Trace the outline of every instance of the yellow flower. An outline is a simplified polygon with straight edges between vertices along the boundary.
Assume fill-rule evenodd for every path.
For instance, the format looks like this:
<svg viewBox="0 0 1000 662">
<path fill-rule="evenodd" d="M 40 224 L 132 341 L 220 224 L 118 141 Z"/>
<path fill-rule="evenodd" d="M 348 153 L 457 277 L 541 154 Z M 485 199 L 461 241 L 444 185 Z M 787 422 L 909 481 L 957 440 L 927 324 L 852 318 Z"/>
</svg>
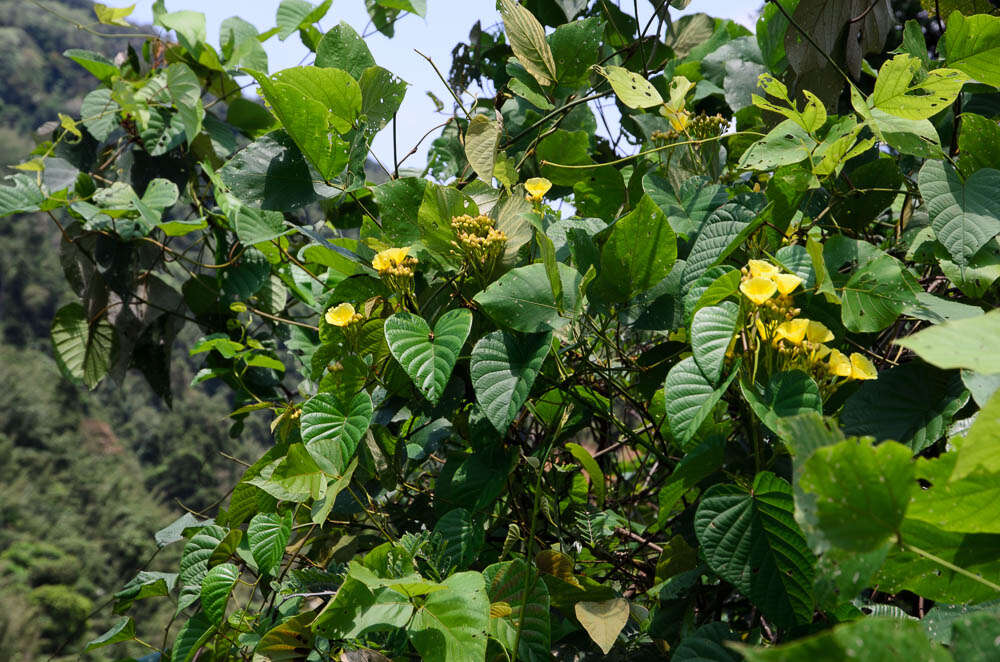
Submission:
<svg viewBox="0 0 1000 662">
<path fill-rule="evenodd" d="M 785 321 L 776 328 L 776 340 L 786 340 L 792 344 L 796 345 L 800 345 L 806 336 L 809 320 L 802 318 L 797 318 L 791 320 Z"/>
<path fill-rule="evenodd" d="M 684 110 L 667 113 L 667 118 L 673 130 L 678 133 L 682 132 L 687 128 L 691 114 Z"/>
<path fill-rule="evenodd" d="M 852 373 L 852 367 L 851 362 L 848 357 L 838 350 L 834 349 L 830 352 L 828 359 L 828 363 L 830 370 L 835 376 L 844 377 L 850 377 Z"/>
<path fill-rule="evenodd" d="M 778 267 L 766 261 L 761 260 L 752 259 L 748 261 L 747 265 L 751 277 L 756 278 L 771 278 L 780 273 L 780 271 Z"/>
<path fill-rule="evenodd" d="M 779 292 L 783 295 L 789 294 L 797 288 L 802 282 L 801 278 L 793 274 L 783 274 L 777 273 L 771 276 L 775 283 Z"/>
<path fill-rule="evenodd" d="M 830 354 L 832 350 L 828 346 L 821 344 L 816 345 L 810 355 L 810 360 L 816 362 L 821 360 Z"/>
<path fill-rule="evenodd" d="M 402 264 L 408 255 L 410 247 L 402 247 L 400 248 L 390 248 L 377 253 L 372 260 L 373 267 L 380 273 L 389 271 Z"/>
<path fill-rule="evenodd" d="M 345 327 L 352 323 L 355 319 L 356 312 L 354 307 L 349 303 L 342 303 L 337 306 L 329 308 L 325 314 L 325 319 L 328 324 L 339 327 Z"/>
<path fill-rule="evenodd" d="M 551 189 L 552 185 L 551 181 L 543 177 L 534 177 L 527 180 L 524 185 L 528 194 L 526 198 L 531 201 L 536 202 L 540 202 L 545 194 Z"/>
<path fill-rule="evenodd" d="M 749 299 L 757 305 L 761 305 L 773 296 L 777 290 L 776 284 L 771 280 L 767 278 L 757 277 L 753 277 L 740 283 L 740 291 Z"/>
<path fill-rule="evenodd" d="M 866 357 L 858 353 L 852 353 L 850 357 L 851 373 L 851 378 L 859 380 L 864 380 L 877 379 L 877 370 L 871 361 Z"/>
<path fill-rule="evenodd" d="M 834 334 L 823 324 L 817 321 L 809 320 L 806 332 L 806 337 L 810 342 L 817 343 L 823 343 L 828 342 L 834 339 Z"/>
</svg>

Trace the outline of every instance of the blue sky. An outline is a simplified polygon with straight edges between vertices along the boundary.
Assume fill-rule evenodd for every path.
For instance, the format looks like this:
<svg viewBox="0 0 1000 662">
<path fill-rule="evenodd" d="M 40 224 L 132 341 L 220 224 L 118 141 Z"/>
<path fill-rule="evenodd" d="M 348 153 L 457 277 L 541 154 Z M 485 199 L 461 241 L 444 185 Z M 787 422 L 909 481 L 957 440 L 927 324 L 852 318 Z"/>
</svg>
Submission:
<svg viewBox="0 0 1000 662">
<path fill-rule="evenodd" d="M 370 27 L 363 0 L 334 0 L 332 8 L 320 23 L 320 29 L 328 29 L 340 21 L 346 21 L 361 34 L 367 26 L 372 34 L 366 40 L 378 63 L 405 79 L 410 85 L 397 118 L 398 151 L 401 158 L 427 130 L 446 119 L 435 113 L 434 105 L 425 93 L 430 90 L 451 109 L 449 94 L 428 63 L 415 53 L 414 48 L 431 57 L 446 76 L 451 64 L 451 51 L 457 42 L 466 40 L 471 26 L 479 19 L 485 28 L 500 21 L 495 0 L 427 0 L 427 17 L 407 16 L 397 23 L 395 38 L 387 39 Z M 265 31 L 274 25 L 278 0 L 166 0 L 167 11 L 196 10 L 206 14 L 209 41 L 218 47 L 219 26 L 226 17 L 238 15 Z M 704 12 L 714 16 L 731 18 L 752 27 L 763 0 L 693 0 L 683 13 Z M 309 61 L 307 52 L 296 33 L 283 42 L 274 37 L 264 44 L 269 56 L 270 72 L 274 72 Z M 392 132 L 387 128 L 376 139 L 373 150 L 383 163 L 392 164 Z M 152 23 L 152 0 L 137 0 L 132 19 L 141 23 Z M 431 135 L 404 166 L 423 167 Z M 652 6 L 649 0 L 640 0 L 639 13 L 648 16 Z M 105 5 L 122 7 L 133 3 L 120 0 L 105 0 Z M 625 2 L 626 8 L 631 11 L 631 2 Z"/>
</svg>

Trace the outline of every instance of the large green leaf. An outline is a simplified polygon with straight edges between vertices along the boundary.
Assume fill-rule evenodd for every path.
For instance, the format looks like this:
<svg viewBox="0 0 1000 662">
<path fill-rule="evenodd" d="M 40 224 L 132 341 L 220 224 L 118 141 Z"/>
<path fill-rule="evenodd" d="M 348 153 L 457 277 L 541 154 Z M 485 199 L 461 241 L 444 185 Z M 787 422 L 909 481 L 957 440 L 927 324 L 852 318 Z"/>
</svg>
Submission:
<svg viewBox="0 0 1000 662">
<path fill-rule="evenodd" d="M 579 462 L 583 469 L 587 472 L 596 502 L 598 508 L 603 508 L 606 494 L 605 479 L 604 474 L 596 460 L 587 449 L 576 443 L 571 442 L 566 444 L 566 448 L 575 459 Z"/>
<path fill-rule="evenodd" d="M 947 322 L 929 327 L 915 334 L 896 341 L 900 345 L 913 351 L 927 362 L 944 369 L 955 368 L 969 369 L 981 374 L 1000 374 L 1000 311 L 995 310 L 980 316 Z"/>
<path fill-rule="evenodd" d="M 846 433 L 854 435 L 870 435 L 880 441 L 890 439 L 909 445 L 915 454 L 943 436 L 954 415 L 967 402 L 968 397 L 958 373 L 942 371 L 919 361 L 915 361 L 880 372 L 877 380 L 866 381 L 846 402 L 839 420 Z"/>
<path fill-rule="evenodd" d="M 886 442 L 874 447 L 869 441 L 848 439 L 816 450 L 804 462 L 798 484 L 805 494 L 796 501 L 797 517 L 810 531 L 827 544 L 858 552 L 872 551 L 899 532 L 915 483 L 915 470 L 910 449 L 896 442 Z"/>
<path fill-rule="evenodd" d="M 763 138 L 750 146 L 740 158 L 738 167 L 743 169 L 764 170 L 771 170 L 781 166 L 797 163 L 806 159 L 817 145 L 816 141 L 798 124 L 789 118 L 779 124 Z"/>
<path fill-rule="evenodd" d="M 118 103 L 112 99 L 111 90 L 104 88 L 99 88 L 85 95 L 80 110 L 81 120 L 93 137 L 99 141 L 103 141 L 108 138 L 114 129 L 118 126 L 117 119 L 117 114 L 120 110 Z"/>
<path fill-rule="evenodd" d="M 634 209 L 601 234 L 606 237 L 601 252 L 600 271 L 592 287 L 601 292 L 603 298 L 615 302 L 623 302 L 649 289 L 668 275 L 677 257 L 676 237 L 664 213 L 649 196 L 643 196 Z"/>
<path fill-rule="evenodd" d="M 9 186 L 0 186 L 0 218 L 17 213 L 26 213 L 38 211 L 39 206 L 47 198 L 36 182 L 34 178 L 22 173 L 7 178 L 13 184 Z"/>
<path fill-rule="evenodd" d="M 345 71 L 358 80 L 367 68 L 375 65 L 375 61 L 364 41 L 350 25 L 342 20 L 339 24 L 330 29 L 324 34 L 317 47 L 315 65 L 319 67 L 334 67 Z"/>
<path fill-rule="evenodd" d="M 956 69 L 935 69 L 913 81 L 914 76 L 921 70 L 922 64 L 919 58 L 906 54 L 900 54 L 883 64 L 876 79 L 873 93 L 869 101 L 876 107 L 890 114 L 909 119 L 917 120 L 930 118 L 950 106 L 957 96 L 967 78 L 962 72 Z"/>
<path fill-rule="evenodd" d="M 556 302 L 544 265 L 540 263 L 533 264 L 511 270 L 473 298 L 490 318 L 499 325 L 522 333 L 538 333 L 561 328 L 577 315 L 580 303 L 578 294 L 582 276 L 574 269 L 560 262 L 557 266 L 562 284 L 562 298 Z"/>
<path fill-rule="evenodd" d="M 687 357 L 672 367 L 665 380 L 664 391 L 667 418 L 674 437 L 684 447 L 690 441 L 721 398 L 738 371 L 734 370 L 730 376 L 718 387 L 702 373 L 693 357 Z"/>
<path fill-rule="evenodd" d="M 100 382 L 107 373 L 114 353 L 116 336 L 113 328 L 104 316 L 92 321 L 88 320 L 86 312 L 81 304 L 75 302 L 66 305 L 58 310 L 52 322 L 51 333 L 56 359 L 69 376 L 82 382 L 92 389 Z"/>
<path fill-rule="evenodd" d="M 509 653 L 513 653 L 517 632 L 520 627 L 520 640 L 517 645 L 517 658 L 529 662 L 541 662 L 549 660 L 551 656 L 549 594 L 545 583 L 540 579 L 537 571 L 522 560 L 518 559 L 513 561 L 493 564 L 485 568 L 483 572 L 490 603 L 506 603 L 510 608 L 510 613 L 489 619 L 489 634 L 498 640 Z"/>
<path fill-rule="evenodd" d="M 413 607 L 407 597 L 389 588 L 380 588 L 373 591 L 360 581 L 351 577 L 347 577 L 333 598 L 316 618 L 312 626 L 314 631 L 332 639 L 354 639 L 371 632 L 381 631 L 404 627 L 412 619 Z"/>
<path fill-rule="evenodd" d="M 957 160 L 958 168 L 963 177 L 968 177 L 978 170 L 984 168 L 988 168 L 1000 163 L 1000 125 L 990 119 L 974 113 L 964 113 L 961 117 L 958 141 L 959 152 Z"/>
<path fill-rule="evenodd" d="M 915 278 L 900 262 L 891 256 L 882 254 L 854 272 L 844 286 L 841 294 L 842 300 L 841 317 L 845 327 L 852 332 L 876 332 L 886 328 L 894 322 L 906 307 L 917 303 L 916 294 L 922 290 Z"/>
<path fill-rule="evenodd" d="M 301 28 L 311 24 L 323 17 L 331 3 L 326 1 L 320 6 L 319 11 L 310 3 L 305 0 L 282 0 L 276 11 L 276 24 L 279 29 L 278 38 L 283 41 L 289 36 Z"/>
<path fill-rule="evenodd" d="M 224 617 L 229 596 L 239 576 L 239 569 L 233 563 L 223 563 L 210 569 L 203 580 L 201 592 L 201 604 L 206 615 L 213 624 L 219 625 Z"/>
<path fill-rule="evenodd" d="M 928 640 L 927 633 L 919 622 L 907 619 L 869 617 L 838 625 L 831 629 L 812 636 L 770 648 L 743 646 L 738 648 L 748 662 L 841 662 L 848 660 L 859 662 L 884 662 L 888 660 L 919 660 L 923 662 L 952 662 L 953 658 L 946 650 Z"/>
<path fill-rule="evenodd" d="M 408 84 L 388 70 L 378 66 L 373 66 L 366 69 L 358 80 L 362 95 L 362 104 L 361 111 L 367 120 L 366 131 L 370 136 L 385 127 L 397 112 L 405 95 Z"/>
<path fill-rule="evenodd" d="M 301 435 L 306 448 L 318 465 L 331 475 L 338 476 L 342 474 L 353 457 L 362 437 L 370 424 L 373 413 L 373 404 L 369 394 L 363 390 L 355 394 L 325 392 L 319 394 L 302 404 Z"/>
<path fill-rule="evenodd" d="M 996 586 L 1000 581 L 1000 534 L 971 534 L 945 531 L 921 520 L 906 518 L 903 522 L 901 532 L 905 546 L 892 546 L 889 554 L 874 580 L 881 589 L 891 593 L 908 590 L 928 599 L 951 604 L 977 603 L 998 598 Z"/>
<path fill-rule="evenodd" d="M 311 611 L 299 614 L 273 627 L 262 636 L 254 649 L 255 657 L 261 656 L 273 662 L 297 662 L 309 656 L 313 645 L 313 633 L 310 626 L 315 617 L 315 613 Z"/>
<path fill-rule="evenodd" d="M 925 482 L 926 487 L 915 494 L 907 512 L 907 518 L 924 521 L 948 532 L 1000 534 L 1000 474 L 983 469 L 978 469 L 960 476 L 955 475 L 956 462 L 965 446 L 963 440 L 958 453 L 950 452 L 930 460 L 918 459 L 917 475 Z M 996 455 L 996 437 L 991 440 Z"/>
<path fill-rule="evenodd" d="M 708 489 L 702 497 L 694 519 L 694 529 L 709 567 L 750 598 L 770 620 L 782 627 L 811 622 L 813 613 L 812 585 L 815 561 L 793 516 L 794 507 L 791 485 L 768 471 L 756 475 L 751 492 L 734 485 L 720 484 Z"/>
<path fill-rule="evenodd" d="M 504 24 L 506 36 L 517 59 L 541 86 L 547 86 L 557 79 L 556 65 L 549 45 L 545 38 L 545 30 L 530 11 L 515 0 L 499 0 L 498 4 Z"/>
<path fill-rule="evenodd" d="M 948 17 L 944 40 L 947 65 L 964 72 L 975 79 L 993 86 L 1000 86 L 1000 17 L 978 14 L 967 17 L 954 10 Z"/>
<path fill-rule="evenodd" d="M 659 206 L 668 217 L 668 221 L 676 234 L 687 236 L 693 235 L 701 226 L 710 213 L 725 203 L 728 200 L 725 187 L 713 183 L 706 177 L 692 177 L 684 181 L 675 192 L 674 188 L 667 180 L 648 172 L 642 179 L 643 192 Z"/>
<path fill-rule="evenodd" d="M 434 404 L 444 391 L 463 345 L 471 329 L 472 315 L 469 310 L 463 308 L 449 311 L 440 317 L 432 332 L 424 318 L 405 312 L 397 313 L 385 321 L 384 333 L 391 352 L 424 396 Z"/>
<path fill-rule="evenodd" d="M 227 530 L 217 525 L 209 525 L 200 529 L 195 533 L 184 547 L 180 562 L 178 580 L 182 588 L 178 605 L 179 609 L 196 601 L 201 594 L 202 582 L 208 570 L 210 558 L 217 547 L 227 534 Z"/>
<path fill-rule="evenodd" d="M 299 503 L 311 498 L 315 500 L 322 498 L 326 490 L 329 474 L 319 467 L 303 444 L 297 443 L 290 445 L 284 458 L 261 470 L 260 475 L 245 482 L 259 487 L 277 499 Z"/>
<path fill-rule="evenodd" d="M 178 116 L 183 124 L 188 144 L 192 142 L 201 131 L 205 113 L 201 98 L 202 89 L 200 81 L 192 69 L 184 63 L 176 62 L 169 65 L 166 70 L 166 86 L 172 103 L 176 110 Z"/>
<path fill-rule="evenodd" d="M 937 237 L 958 265 L 963 266 L 991 239 L 1000 233 L 1000 203 L 995 194 L 1000 188 L 1000 170 L 985 168 L 976 171 L 963 182 L 953 167 L 940 161 L 927 161 L 920 170 L 918 180 L 920 192 L 928 209 L 932 225 Z"/>
<path fill-rule="evenodd" d="M 551 347 L 551 333 L 544 333 L 527 336 L 519 336 L 503 331 L 494 331 L 480 339 L 473 348 L 470 360 L 470 373 L 477 400 L 490 421 L 499 432 L 505 432 L 510 423 L 517 415 L 527 398 L 536 377 Z"/>
<path fill-rule="evenodd" d="M 773 431 L 778 432 L 778 423 L 781 418 L 795 416 L 809 412 L 822 413 L 822 399 L 817 385 L 809 375 L 799 369 L 774 374 L 762 391 L 758 392 L 754 386 L 746 387 L 741 384 L 742 391 L 755 413 L 766 426 Z"/>
<path fill-rule="evenodd" d="M 437 522 L 434 527 L 434 535 L 438 537 L 441 545 L 437 553 L 438 557 L 449 570 L 456 568 L 467 568 L 476 560 L 484 541 L 484 530 L 482 526 L 467 509 L 460 507 L 451 510 L 444 514 Z"/>
<path fill-rule="evenodd" d="M 88 652 L 95 649 L 108 645 L 132 640 L 135 635 L 135 624 L 132 617 L 124 617 L 117 622 L 109 629 L 101 635 L 87 643 L 84 652 Z"/>
<path fill-rule="evenodd" d="M 308 167 L 299 149 L 285 132 L 277 131 L 260 138 L 237 153 L 219 171 L 219 176 L 230 189 L 232 194 L 245 204 L 269 210 L 286 211 L 308 205 L 316 200 Z M 243 242 L 253 244 L 257 241 Z"/>
<path fill-rule="evenodd" d="M 169 659 L 173 662 L 189 662 L 215 632 L 217 627 L 204 611 L 200 611 L 184 623 L 174 640 Z"/>
<path fill-rule="evenodd" d="M 1000 473 L 1000 455 L 997 451 L 996 443 L 1000 436 L 1000 392 L 995 392 L 988 401 L 983 405 L 961 443 L 954 469 L 951 475 L 951 480 L 957 480 L 978 471 L 994 473 Z"/>
<path fill-rule="evenodd" d="M 747 230 L 753 227 L 760 210 L 737 202 L 729 202 L 714 210 L 706 219 L 692 246 L 687 258 L 683 276 L 683 283 L 685 291 L 703 274 L 712 266 L 720 263 L 739 245 Z"/>
<path fill-rule="evenodd" d="M 461 572 L 448 577 L 444 582 L 446 589 L 429 594 L 422 606 L 417 609 L 407 630 L 410 640 L 425 661 L 432 662 L 461 662 L 484 659 L 489 623 L 489 601 L 483 575 L 477 572 Z"/>
<path fill-rule="evenodd" d="M 725 356 L 736 331 L 739 314 L 739 306 L 731 301 L 725 301 L 720 304 L 699 309 L 693 316 L 691 327 L 691 342 L 693 358 L 705 377 L 714 384 L 721 376 L 725 361 Z"/>
<path fill-rule="evenodd" d="M 342 70 L 309 66 L 288 69 L 271 76 L 259 72 L 249 71 L 260 85 L 264 96 L 288 133 L 324 179 L 329 180 L 344 169 L 349 159 L 350 144 L 340 136 L 350 129 L 361 108 L 361 90 L 356 80 Z"/>
<path fill-rule="evenodd" d="M 251 554 L 258 567 L 261 575 L 270 575 L 280 565 L 291 533 L 291 521 L 289 517 L 281 516 L 275 513 L 258 513 L 251 520 L 247 528 L 247 539 Z"/>
</svg>

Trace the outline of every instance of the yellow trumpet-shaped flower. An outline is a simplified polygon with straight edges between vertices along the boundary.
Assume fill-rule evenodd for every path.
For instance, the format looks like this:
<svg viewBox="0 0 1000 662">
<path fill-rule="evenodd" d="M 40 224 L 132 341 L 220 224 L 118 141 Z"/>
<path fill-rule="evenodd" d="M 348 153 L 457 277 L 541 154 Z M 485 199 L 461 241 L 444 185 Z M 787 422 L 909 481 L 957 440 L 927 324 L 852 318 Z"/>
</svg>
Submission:
<svg viewBox="0 0 1000 662">
<path fill-rule="evenodd" d="M 527 180 L 524 185 L 528 194 L 525 198 L 533 202 L 540 202 L 546 193 L 551 189 L 552 185 L 551 181 L 543 177 L 534 177 Z"/>
<path fill-rule="evenodd" d="M 325 319 L 328 324 L 339 327 L 345 327 L 355 321 L 356 315 L 356 311 L 352 304 L 348 303 L 342 303 L 334 307 L 329 308 L 325 314 Z"/>
<path fill-rule="evenodd" d="M 857 353 L 852 353 L 850 357 L 851 375 L 851 379 L 864 380 L 877 379 L 877 370 L 872 362 L 868 358 L 861 354 Z"/>
<path fill-rule="evenodd" d="M 852 365 L 850 359 L 839 350 L 833 349 L 830 353 L 828 359 L 828 363 L 830 370 L 835 376 L 844 377 L 851 377 L 852 371 Z"/>
<path fill-rule="evenodd" d="M 755 320 L 755 326 L 758 334 L 762 340 L 768 340 L 771 334 L 769 332 L 763 321 L 758 317 Z"/>
<path fill-rule="evenodd" d="M 806 336 L 807 340 L 813 343 L 823 343 L 828 342 L 834 339 L 834 334 L 823 324 L 817 321 L 809 320 L 806 332 Z"/>
<path fill-rule="evenodd" d="M 373 268 L 380 273 L 390 271 L 399 266 L 402 265 L 409 253 L 410 247 L 402 247 L 398 248 L 391 248 L 381 251 L 375 255 L 372 261 Z"/>
<path fill-rule="evenodd" d="M 777 291 L 777 286 L 771 279 L 760 277 L 753 277 L 743 281 L 740 285 L 740 291 L 756 305 L 760 305 L 772 297 Z"/>
<path fill-rule="evenodd" d="M 775 336 L 776 340 L 785 340 L 794 345 L 800 345 L 805 338 L 809 324 L 809 320 L 802 318 L 797 318 L 781 323 L 776 329 Z"/>
<path fill-rule="evenodd" d="M 748 269 L 751 277 L 756 278 L 772 278 L 780 273 L 780 269 L 775 265 L 769 262 L 762 260 L 750 259 L 747 264 Z"/>
<path fill-rule="evenodd" d="M 775 283 L 779 292 L 783 295 L 788 295 L 798 287 L 802 282 L 801 278 L 793 274 L 785 274 L 777 273 L 771 276 Z"/>
</svg>

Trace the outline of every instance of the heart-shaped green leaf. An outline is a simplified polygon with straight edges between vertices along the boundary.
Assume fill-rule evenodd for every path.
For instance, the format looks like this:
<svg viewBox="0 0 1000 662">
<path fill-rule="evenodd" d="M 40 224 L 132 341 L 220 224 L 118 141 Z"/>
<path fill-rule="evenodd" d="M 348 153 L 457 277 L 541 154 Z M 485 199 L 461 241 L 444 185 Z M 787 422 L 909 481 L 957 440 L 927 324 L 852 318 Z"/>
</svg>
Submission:
<svg viewBox="0 0 1000 662">
<path fill-rule="evenodd" d="M 269 574 L 280 564 L 291 533 L 291 522 L 289 518 L 280 516 L 275 513 L 257 513 L 249 523 L 247 531 L 247 536 L 251 554 L 257 564 L 261 574 Z"/>
<path fill-rule="evenodd" d="M 804 535 L 795 522 L 792 487 L 786 482 L 768 471 L 756 475 L 753 488 L 749 493 L 736 485 L 720 484 L 709 488 L 705 493 L 695 515 L 694 528 L 707 562 L 714 572 L 728 581 L 751 599 L 769 619 L 783 626 L 809 622 L 814 611 L 811 591 L 815 560 L 808 547 Z"/>
<path fill-rule="evenodd" d="M 691 341 L 694 360 L 705 376 L 713 383 L 717 382 L 721 375 L 724 366 L 725 354 L 736 331 L 739 306 L 731 301 L 725 301 L 718 305 L 702 308 L 694 314 L 691 327 Z"/>
<path fill-rule="evenodd" d="M 693 357 L 687 357 L 672 367 L 665 380 L 664 393 L 666 401 L 666 412 L 671 431 L 678 442 L 687 450 L 687 443 L 692 439 L 715 405 L 723 395 L 736 374 L 736 370 L 717 388 L 701 371 Z"/>
<path fill-rule="evenodd" d="M 210 621 L 216 625 L 220 624 L 225 614 L 226 603 L 239 575 L 239 569 L 233 563 L 223 563 L 209 570 L 202 583 L 201 596 L 202 606 Z"/>
<path fill-rule="evenodd" d="M 364 433 L 370 424 L 373 412 L 372 399 L 365 390 L 352 396 L 342 393 L 326 392 L 316 395 L 303 405 L 301 421 L 301 435 L 306 448 L 319 466 L 328 473 L 335 476 L 341 475 L 353 456 Z"/>
<path fill-rule="evenodd" d="M 431 403 L 435 403 L 443 392 L 457 360 L 460 351 L 471 329 L 472 315 L 468 309 L 456 309 L 446 312 L 437 322 L 432 332 L 426 321 L 421 317 L 405 312 L 396 313 L 385 322 L 384 333 L 391 352 L 420 391 Z"/>
<path fill-rule="evenodd" d="M 927 161 L 920 170 L 918 180 L 919 190 L 928 208 L 932 226 L 938 239 L 960 267 L 964 267 L 973 256 L 992 238 L 1000 233 L 1000 202 L 997 198 L 997 193 L 1000 189 L 1000 170 L 985 168 L 976 171 L 963 183 L 957 172 L 950 166 L 941 161 Z"/>
<path fill-rule="evenodd" d="M 470 361 L 470 372 L 477 399 L 488 418 L 497 430 L 504 432 L 521 408 L 549 350 L 551 342 L 551 333 L 518 336 L 504 331 L 495 331 L 481 338 L 473 348 Z"/>
</svg>

